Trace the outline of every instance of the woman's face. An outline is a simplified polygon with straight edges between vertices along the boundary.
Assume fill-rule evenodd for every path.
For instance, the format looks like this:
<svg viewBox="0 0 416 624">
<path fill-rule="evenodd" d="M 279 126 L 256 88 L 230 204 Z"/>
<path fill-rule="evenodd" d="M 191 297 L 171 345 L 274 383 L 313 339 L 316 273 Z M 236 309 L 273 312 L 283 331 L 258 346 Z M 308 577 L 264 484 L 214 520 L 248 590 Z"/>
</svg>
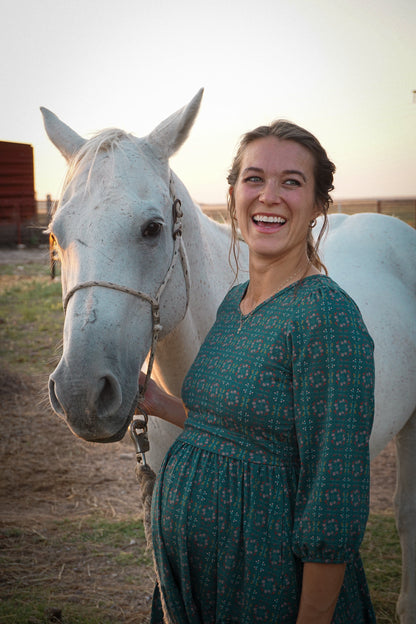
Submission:
<svg viewBox="0 0 416 624">
<path fill-rule="evenodd" d="M 270 259 L 286 258 L 297 262 L 305 256 L 310 222 L 321 213 L 315 203 L 314 158 L 306 148 L 291 140 L 281 140 L 270 136 L 253 141 L 247 146 L 242 157 L 240 173 L 235 186 L 230 191 L 234 196 L 236 215 L 241 233 L 252 254 Z"/>
</svg>

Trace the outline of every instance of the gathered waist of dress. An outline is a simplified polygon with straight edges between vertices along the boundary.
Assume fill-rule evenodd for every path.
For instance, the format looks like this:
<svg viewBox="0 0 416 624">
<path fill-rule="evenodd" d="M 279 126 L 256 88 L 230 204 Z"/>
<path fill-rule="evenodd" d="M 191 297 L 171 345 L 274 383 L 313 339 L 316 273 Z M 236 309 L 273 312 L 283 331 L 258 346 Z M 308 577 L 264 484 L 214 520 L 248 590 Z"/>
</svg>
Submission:
<svg viewBox="0 0 416 624">
<path fill-rule="evenodd" d="M 234 431 L 216 424 L 207 423 L 200 417 L 189 414 L 185 424 L 185 428 L 177 441 L 185 442 L 207 451 L 231 458 L 247 462 L 278 466 L 283 465 L 293 466 L 299 463 L 299 457 L 287 440 L 278 442 L 261 439 L 255 435 L 251 436 Z"/>
</svg>

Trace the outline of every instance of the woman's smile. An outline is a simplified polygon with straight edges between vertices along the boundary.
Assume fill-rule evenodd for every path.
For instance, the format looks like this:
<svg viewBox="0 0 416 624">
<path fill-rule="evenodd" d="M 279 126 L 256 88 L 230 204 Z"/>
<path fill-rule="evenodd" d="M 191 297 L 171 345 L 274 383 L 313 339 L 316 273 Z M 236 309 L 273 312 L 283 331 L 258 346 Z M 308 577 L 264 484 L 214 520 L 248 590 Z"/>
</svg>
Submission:
<svg viewBox="0 0 416 624">
<path fill-rule="evenodd" d="M 254 224 L 257 228 L 260 231 L 269 233 L 280 230 L 286 223 L 286 219 L 284 217 L 271 214 L 258 213 L 258 214 L 253 215 L 252 220 Z"/>
</svg>

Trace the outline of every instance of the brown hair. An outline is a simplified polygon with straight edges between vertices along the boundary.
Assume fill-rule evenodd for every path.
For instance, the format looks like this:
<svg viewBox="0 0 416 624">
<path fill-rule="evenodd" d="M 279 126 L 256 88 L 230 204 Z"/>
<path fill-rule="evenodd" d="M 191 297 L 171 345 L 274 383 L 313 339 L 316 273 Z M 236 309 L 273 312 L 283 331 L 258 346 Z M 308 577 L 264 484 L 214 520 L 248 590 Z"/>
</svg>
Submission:
<svg viewBox="0 0 416 624">
<path fill-rule="evenodd" d="M 320 258 L 318 251 L 321 240 L 328 227 L 327 213 L 332 200 L 329 193 L 334 189 L 333 178 L 336 167 L 329 159 L 326 152 L 314 135 L 297 125 L 285 120 L 278 120 L 267 126 L 261 126 L 243 135 L 240 142 L 227 178 L 230 187 L 234 187 L 239 177 L 243 155 L 247 146 L 255 140 L 271 136 L 281 140 L 292 140 L 305 148 L 312 154 L 314 161 L 315 201 L 319 207 L 324 220 L 321 230 L 315 243 L 310 228 L 307 240 L 307 255 L 309 260 L 319 271 L 323 271 L 327 274 L 327 270 Z M 238 241 L 234 194 L 229 192 L 227 200 L 229 214 L 231 219 L 232 235 L 232 251 L 238 267 Z"/>
</svg>

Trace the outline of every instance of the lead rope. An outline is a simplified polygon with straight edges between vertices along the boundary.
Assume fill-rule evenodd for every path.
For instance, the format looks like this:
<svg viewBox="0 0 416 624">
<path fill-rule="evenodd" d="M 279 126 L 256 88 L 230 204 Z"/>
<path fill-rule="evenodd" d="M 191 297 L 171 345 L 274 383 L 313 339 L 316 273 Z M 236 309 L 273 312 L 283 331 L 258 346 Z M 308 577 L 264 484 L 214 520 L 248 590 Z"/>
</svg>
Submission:
<svg viewBox="0 0 416 624">
<path fill-rule="evenodd" d="M 143 519 L 144 529 L 147 546 L 150 549 L 152 545 L 151 522 L 151 509 L 154 486 L 156 478 L 156 474 L 148 464 L 146 460 L 146 454 L 150 447 L 148 437 L 148 416 L 143 408 L 136 408 L 136 410 L 129 428 L 130 435 L 136 447 L 136 458 L 135 473 L 139 488 L 143 511 Z"/>
</svg>

